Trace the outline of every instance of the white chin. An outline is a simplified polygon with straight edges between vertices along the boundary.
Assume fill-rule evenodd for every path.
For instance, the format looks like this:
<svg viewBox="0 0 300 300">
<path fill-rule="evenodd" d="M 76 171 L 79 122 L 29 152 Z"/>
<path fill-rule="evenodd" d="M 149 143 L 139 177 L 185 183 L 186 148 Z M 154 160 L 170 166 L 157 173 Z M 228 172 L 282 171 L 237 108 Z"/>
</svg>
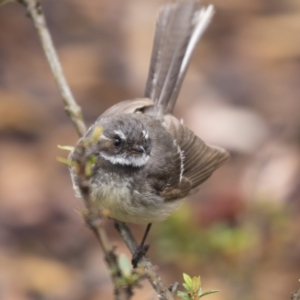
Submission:
<svg viewBox="0 0 300 300">
<path fill-rule="evenodd" d="M 101 157 L 115 165 L 117 164 L 127 166 L 140 167 L 144 166 L 147 162 L 150 156 L 144 153 L 138 156 L 129 156 L 122 154 L 112 156 L 108 155 L 105 153 L 100 153 L 100 155 Z"/>
</svg>

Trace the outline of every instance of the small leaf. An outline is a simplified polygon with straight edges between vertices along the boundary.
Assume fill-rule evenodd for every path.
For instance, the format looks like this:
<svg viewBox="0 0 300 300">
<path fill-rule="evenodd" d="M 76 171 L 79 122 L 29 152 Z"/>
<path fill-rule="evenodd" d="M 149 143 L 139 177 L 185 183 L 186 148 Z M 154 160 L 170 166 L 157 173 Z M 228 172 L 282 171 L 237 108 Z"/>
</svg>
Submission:
<svg viewBox="0 0 300 300">
<path fill-rule="evenodd" d="M 200 276 L 196 277 L 193 277 L 192 282 L 192 291 L 196 293 L 198 292 L 201 287 L 201 285 Z"/>
<path fill-rule="evenodd" d="M 136 285 L 137 285 L 140 278 L 141 277 L 137 274 L 132 274 L 128 277 L 126 277 L 126 281 L 127 285 L 131 286 Z M 124 277 L 125 279 L 125 276 Z"/>
<path fill-rule="evenodd" d="M 191 291 L 190 287 L 185 283 L 182 284 L 184 288 L 188 291 Z"/>
<path fill-rule="evenodd" d="M 97 161 L 97 160 L 96 156 L 91 156 L 87 158 L 89 159 L 88 160 L 85 167 L 85 174 L 87 177 L 91 177 L 93 173 L 93 168 L 94 166 Z"/>
<path fill-rule="evenodd" d="M 199 294 L 199 299 L 207 295 L 219 292 L 219 290 L 212 290 L 205 292 L 200 295 Z"/>
<path fill-rule="evenodd" d="M 185 300 L 191 300 L 190 295 L 189 297 L 188 293 L 179 291 L 177 292 L 177 296 Z"/>
<path fill-rule="evenodd" d="M 69 146 L 65 145 L 66 146 L 58 145 L 57 146 L 58 148 L 62 150 L 65 150 L 70 152 L 75 148 L 73 146 Z"/>
<path fill-rule="evenodd" d="M 57 157 L 56 160 L 61 163 L 65 164 L 69 166 L 72 166 L 72 163 L 69 159 L 61 157 Z"/>
<path fill-rule="evenodd" d="M 103 132 L 103 128 L 100 126 L 96 126 L 93 131 L 91 138 L 91 140 L 93 144 L 97 142 L 100 138 Z"/>
<path fill-rule="evenodd" d="M 130 277 L 132 273 L 132 265 L 127 257 L 123 254 L 121 254 L 118 258 L 118 263 L 123 276 L 126 277 Z"/>
<path fill-rule="evenodd" d="M 90 177 L 92 176 L 93 172 L 93 164 L 87 163 L 85 167 L 85 176 Z"/>
<path fill-rule="evenodd" d="M 95 156 L 91 156 L 88 158 L 88 162 L 91 164 L 95 164 L 97 161 L 97 157 Z"/>
<path fill-rule="evenodd" d="M 185 282 L 189 287 L 191 290 L 192 286 L 192 280 L 190 276 L 184 273 L 183 272 L 183 277 Z"/>
</svg>

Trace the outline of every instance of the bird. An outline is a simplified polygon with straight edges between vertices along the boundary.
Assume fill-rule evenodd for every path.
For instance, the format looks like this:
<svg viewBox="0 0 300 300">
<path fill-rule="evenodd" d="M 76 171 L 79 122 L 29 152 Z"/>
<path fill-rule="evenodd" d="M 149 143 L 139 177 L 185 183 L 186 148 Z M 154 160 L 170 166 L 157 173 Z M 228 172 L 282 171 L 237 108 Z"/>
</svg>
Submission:
<svg viewBox="0 0 300 300">
<path fill-rule="evenodd" d="M 71 161 L 75 159 L 75 151 L 79 144 L 92 138 L 95 128 L 102 127 L 102 133 L 97 140 L 88 147 L 87 152 L 96 157 L 91 178 L 89 179 L 90 189 L 90 197 L 100 211 L 105 210 L 109 218 L 125 222 L 139 224 L 147 224 L 147 228 L 141 243 L 132 258 L 132 263 L 135 268 L 139 261 L 148 249 L 149 244 L 144 244 L 152 223 L 163 221 L 181 206 L 182 200 L 198 188 L 217 169 L 228 160 L 229 154 L 226 150 L 206 143 L 172 114 L 186 73 L 194 50 L 200 38 L 207 27 L 214 13 L 213 6 L 204 7 L 196 0 L 178 0 L 177 2 L 166 4 L 161 8 L 157 20 L 148 76 L 143 97 L 120 102 L 107 109 L 88 130 L 78 142 L 69 157 Z M 73 186 L 78 196 L 80 196 L 79 181 L 75 168 L 71 165 L 70 170 Z"/>
</svg>

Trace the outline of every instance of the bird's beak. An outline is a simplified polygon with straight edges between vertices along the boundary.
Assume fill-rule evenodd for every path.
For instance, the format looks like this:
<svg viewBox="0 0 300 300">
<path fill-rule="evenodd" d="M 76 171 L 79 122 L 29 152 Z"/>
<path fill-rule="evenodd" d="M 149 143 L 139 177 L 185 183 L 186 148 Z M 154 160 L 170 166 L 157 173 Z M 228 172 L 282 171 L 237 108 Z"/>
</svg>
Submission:
<svg viewBox="0 0 300 300">
<path fill-rule="evenodd" d="M 146 152 L 144 147 L 140 145 L 133 145 L 132 149 L 137 152 L 140 153 L 145 153 Z"/>
</svg>

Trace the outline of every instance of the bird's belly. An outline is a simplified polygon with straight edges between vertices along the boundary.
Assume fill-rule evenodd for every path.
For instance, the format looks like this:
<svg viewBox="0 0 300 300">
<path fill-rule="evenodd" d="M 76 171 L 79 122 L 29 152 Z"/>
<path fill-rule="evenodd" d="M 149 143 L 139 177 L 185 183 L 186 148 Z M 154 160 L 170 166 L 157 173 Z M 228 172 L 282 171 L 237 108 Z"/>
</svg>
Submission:
<svg viewBox="0 0 300 300">
<path fill-rule="evenodd" d="M 99 209 L 104 212 L 104 214 L 114 219 L 125 222 L 141 224 L 159 222 L 164 220 L 173 212 L 179 208 L 181 201 L 166 202 L 162 199 L 155 196 L 151 200 L 148 195 L 148 201 L 143 201 L 143 195 L 132 192 L 128 185 L 129 184 L 117 184 L 114 182 L 109 183 L 104 183 L 93 188 L 92 189 L 92 200 L 96 202 Z"/>
</svg>

